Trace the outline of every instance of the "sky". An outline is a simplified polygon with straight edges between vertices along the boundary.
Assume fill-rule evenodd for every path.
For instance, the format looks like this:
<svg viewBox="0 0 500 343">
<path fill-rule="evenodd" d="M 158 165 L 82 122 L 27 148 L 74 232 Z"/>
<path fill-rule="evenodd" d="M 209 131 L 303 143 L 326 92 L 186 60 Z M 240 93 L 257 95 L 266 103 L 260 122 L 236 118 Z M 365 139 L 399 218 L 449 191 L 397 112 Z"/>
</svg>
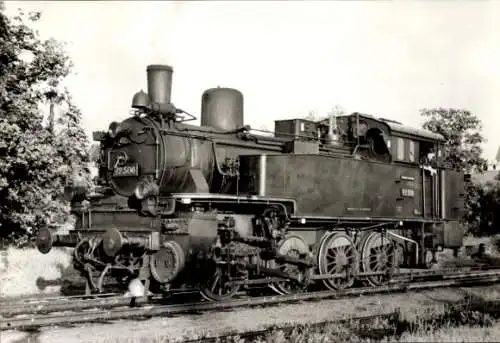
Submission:
<svg viewBox="0 0 500 343">
<path fill-rule="evenodd" d="M 141 89 L 147 91 L 146 66 L 150 64 L 168 64 L 174 68 L 172 98 L 175 105 L 199 117 L 202 93 L 206 89 L 218 86 L 236 88 L 244 94 L 245 123 L 257 128 L 274 128 L 274 120 L 302 117 L 312 110 L 324 115 L 334 105 L 342 106 L 348 113 L 356 111 L 396 120 L 417 128 L 422 124 L 419 109 L 433 107 L 462 108 L 470 110 L 482 120 L 485 139 L 484 157 L 494 159 L 500 144 L 500 112 L 497 108 L 500 95 L 500 1 L 402 1 L 224 1 L 176 2 L 158 1 L 101 1 L 97 2 L 75 1 L 6 1 L 7 13 L 13 13 L 17 9 L 42 11 L 42 19 L 37 27 L 43 39 L 51 37 L 67 43 L 67 50 L 74 63 L 74 74 L 68 78 L 67 84 L 84 116 L 83 124 L 89 135 L 95 130 L 106 130 L 110 122 L 124 119 L 129 115 L 132 96 Z"/>
</svg>

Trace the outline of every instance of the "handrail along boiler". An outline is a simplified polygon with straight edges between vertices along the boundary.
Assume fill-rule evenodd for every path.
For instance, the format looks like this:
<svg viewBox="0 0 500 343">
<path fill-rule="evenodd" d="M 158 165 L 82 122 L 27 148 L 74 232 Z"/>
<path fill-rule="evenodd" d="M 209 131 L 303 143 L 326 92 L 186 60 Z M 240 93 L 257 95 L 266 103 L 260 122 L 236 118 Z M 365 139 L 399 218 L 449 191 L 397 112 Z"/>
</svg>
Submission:
<svg viewBox="0 0 500 343">
<path fill-rule="evenodd" d="M 235 89 L 215 87 L 202 93 L 201 126 L 187 124 L 192 116 L 171 104 L 171 93 L 173 68 L 163 65 L 149 65 L 147 69 L 148 93 L 141 91 L 135 94 L 132 101 L 133 115 L 119 123 L 112 122 L 107 132 L 94 132 L 94 139 L 101 143 L 98 192 L 73 198 L 72 209 L 77 218 L 75 229 L 66 234 L 56 234 L 47 229 L 41 229 L 38 238 L 38 248 L 46 254 L 53 246 L 74 246 L 74 266 L 87 277 L 88 291 L 103 291 L 105 275 L 126 282 L 138 277 L 149 288 L 193 287 L 209 300 L 221 300 L 234 295 L 237 291 L 268 287 L 280 294 L 306 290 L 311 284 L 319 283 L 330 289 L 340 289 L 352 286 L 357 279 L 375 286 L 388 282 L 396 269 L 402 267 L 427 267 L 435 261 L 435 252 L 445 248 L 457 249 L 462 245 L 463 233 L 458 222 L 463 210 L 464 175 L 443 165 L 439 159 L 444 137 L 428 131 L 410 128 L 397 122 L 359 113 L 336 116 L 318 122 L 301 119 L 277 120 L 273 137 L 253 133 L 250 127 L 244 125 L 242 93 Z"/>
</svg>

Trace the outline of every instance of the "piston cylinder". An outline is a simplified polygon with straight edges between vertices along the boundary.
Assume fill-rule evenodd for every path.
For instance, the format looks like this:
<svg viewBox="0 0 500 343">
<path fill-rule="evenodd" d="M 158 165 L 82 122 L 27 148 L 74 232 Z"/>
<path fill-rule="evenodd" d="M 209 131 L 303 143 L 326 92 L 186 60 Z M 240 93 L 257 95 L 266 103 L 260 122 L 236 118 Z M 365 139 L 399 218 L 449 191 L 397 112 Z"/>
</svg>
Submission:
<svg viewBox="0 0 500 343">
<path fill-rule="evenodd" d="M 244 125 L 244 121 L 243 104 L 244 106 L 243 94 L 238 90 L 230 88 L 213 88 L 205 91 L 202 96 L 201 117 L 201 126 L 208 126 L 218 130 L 228 131 L 240 128 Z"/>
<path fill-rule="evenodd" d="M 149 65 L 147 69 L 148 95 L 152 103 L 170 103 L 171 98 L 172 78 L 173 72 L 173 68 L 167 65 Z"/>
</svg>

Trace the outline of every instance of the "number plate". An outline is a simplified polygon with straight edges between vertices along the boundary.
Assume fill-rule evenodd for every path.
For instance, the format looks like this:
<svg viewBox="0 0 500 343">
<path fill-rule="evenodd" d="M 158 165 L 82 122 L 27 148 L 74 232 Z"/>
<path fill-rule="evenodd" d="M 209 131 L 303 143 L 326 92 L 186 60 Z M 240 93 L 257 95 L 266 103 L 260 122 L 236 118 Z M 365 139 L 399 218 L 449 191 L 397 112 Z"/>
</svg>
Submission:
<svg viewBox="0 0 500 343">
<path fill-rule="evenodd" d="M 415 192 L 414 189 L 406 188 L 402 188 L 401 191 L 401 196 L 404 197 L 413 198 L 415 196 Z"/>
<path fill-rule="evenodd" d="M 130 165 L 120 166 L 115 167 L 113 171 L 113 177 L 123 177 L 138 176 L 138 166 L 139 165 L 135 164 L 134 165 Z"/>
</svg>

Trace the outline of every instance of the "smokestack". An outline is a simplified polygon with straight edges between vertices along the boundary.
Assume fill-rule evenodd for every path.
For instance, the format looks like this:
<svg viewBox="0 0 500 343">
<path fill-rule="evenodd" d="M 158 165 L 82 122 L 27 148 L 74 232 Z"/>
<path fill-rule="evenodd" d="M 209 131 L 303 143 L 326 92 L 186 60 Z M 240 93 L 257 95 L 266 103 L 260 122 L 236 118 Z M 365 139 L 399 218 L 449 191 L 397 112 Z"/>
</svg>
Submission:
<svg viewBox="0 0 500 343">
<path fill-rule="evenodd" d="M 147 70 L 148 94 L 151 101 L 153 103 L 167 104 L 171 102 L 171 95 L 172 81 L 173 67 L 166 65 L 148 65 Z"/>
</svg>

